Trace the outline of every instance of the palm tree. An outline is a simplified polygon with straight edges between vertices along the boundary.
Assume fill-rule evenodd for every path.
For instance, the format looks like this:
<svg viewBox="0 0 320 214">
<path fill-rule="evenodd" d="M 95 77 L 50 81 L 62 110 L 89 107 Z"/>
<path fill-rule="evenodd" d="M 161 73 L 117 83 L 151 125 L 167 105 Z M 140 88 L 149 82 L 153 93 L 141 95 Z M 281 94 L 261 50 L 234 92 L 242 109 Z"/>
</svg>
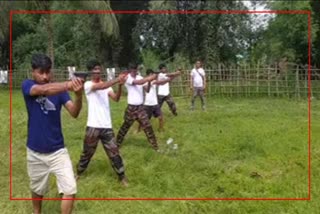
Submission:
<svg viewBox="0 0 320 214">
<path fill-rule="evenodd" d="M 37 1 L 27 0 L 25 1 L 19 1 L 15 2 L 5 1 L 0 1 L 0 55 L 1 63 L 7 64 L 4 59 L 5 57 L 6 59 L 9 52 L 7 44 L 9 40 L 9 11 L 13 9 L 22 9 L 31 8 L 35 10 L 48 10 L 52 9 L 53 5 L 58 2 L 41 0 Z M 117 20 L 115 14 L 99 14 L 99 20 L 100 28 L 105 37 L 119 38 L 119 28 Z M 59 1 L 60 5 L 65 5 L 73 7 L 77 9 L 90 10 L 112 10 L 110 4 L 110 0 L 98 1 L 64 1 Z M 47 31 L 48 40 L 47 51 L 48 54 L 52 60 L 54 67 L 54 28 L 52 20 L 50 14 L 44 14 Z"/>
<path fill-rule="evenodd" d="M 18 4 L 19 6 L 19 2 L 4 1 L 0 1 L 0 49 L 0 67 L 4 68 L 8 66 L 9 62 L 9 18 L 10 10 L 15 9 Z"/>
<path fill-rule="evenodd" d="M 111 36 L 114 38 L 118 38 L 119 34 L 119 28 L 117 20 L 115 14 L 109 13 L 111 14 L 103 14 L 99 15 L 100 27 L 102 33 L 107 37 Z M 112 10 L 110 6 L 110 0 L 106 0 L 104 1 L 72 1 L 74 2 L 67 1 L 63 1 L 64 4 L 67 3 L 79 9 L 90 10 L 108 10 L 108 11 Z M 48 36 L 48 43 L 47 50 L 48 54 L 52 60 L 52 67 L 54 67 L 54 28 L 51 16 L 51 14 L 44 14 Z M 50 10 L 54 2 L 50 1 L 39 0 L 41 1 L 26 1 L 32 5 L 37 10 Z"/>
</svg>

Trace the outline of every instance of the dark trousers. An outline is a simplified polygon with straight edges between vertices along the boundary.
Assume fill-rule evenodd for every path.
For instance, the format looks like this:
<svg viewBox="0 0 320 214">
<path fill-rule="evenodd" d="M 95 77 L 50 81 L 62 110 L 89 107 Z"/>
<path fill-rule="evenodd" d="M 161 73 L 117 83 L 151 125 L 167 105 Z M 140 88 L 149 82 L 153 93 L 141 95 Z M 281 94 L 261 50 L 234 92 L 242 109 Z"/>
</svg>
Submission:
<svg viewBox="0 0 320 214">
<path fill-rule="evenodd" d="M 79 161 L 77 165 L 77 174 L 80 175 L 85 171 L 88 165 L 96 150 L 99 140 L 101 140 L 104 150 L 109 158 L 111 162 L 112 167 L 119 177 L 120 180 L 125 176 L 123 162 L 119 152 L 118 146 L 116 145 L 114 133 L 112 129 L 98 128 L 87 127 L 83 146 L 83 150 Z"/>
<path fill-rule="evenodd" d="M 170 111 L 176 116 L 177 116 L 177 111 L 175 103 L 171 95 L 170 94 L 166 96 L 158 95 L 158 103 L 161 109 L 163 104 L 165 101 L 169 107 Z"/>
<path fill-rule="evenodd" d="M 158 146 L 156 138 L 151 124 L 147 114 L 142 104 L 137 106 L 133 105 L 128 105 L 125 112 L 124 117 L 124 121 L 117 135 L 117 145 L 121 145 L 123 141 L 125 136 L 130 128 L 134 122 L 134 121 L 138 121 L 141 127 L 144 131 L 148 140 L 148 141 L 155 150 L 158 150 Z"/>
</svg>

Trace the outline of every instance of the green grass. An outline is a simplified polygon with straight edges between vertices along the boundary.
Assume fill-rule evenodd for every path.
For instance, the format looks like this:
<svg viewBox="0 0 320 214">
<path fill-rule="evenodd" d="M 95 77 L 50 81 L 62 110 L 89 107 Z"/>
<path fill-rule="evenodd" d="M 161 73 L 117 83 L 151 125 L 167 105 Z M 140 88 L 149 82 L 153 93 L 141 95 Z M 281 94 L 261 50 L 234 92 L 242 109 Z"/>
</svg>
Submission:
<svg viewBox="0 0 320 214">
<path fill-rule="evenodd" d="M 155 132 L 161 148 L 165 149 L 167 138 L 172 137 L 179 146 L 177 154 L 159 154 L 154 152 L 146 139 L 144 133 L 135 134 L 136 123 L 130 130 L 125 139 L 121 152 L 123 157 L 130 186 L 126 188 L 121 187 L 100 144 L 85 174 L 78 183 L 78 198 L 94 198 L 149 197 L 156 198 L 170 197 L 183 198 L 187 197 L 198 198 L 308 198 L 308 116 L 307 112 L 308 106 L 306 100 L 294 100 L 269 98 L 243 99 L 220 99 L 209 98 L 207 112 L 200 111 L 199 100 L 197 100 L 198 108 L 193 113 L 188 110 L 189 100 L 182 98 L 176 98 L 179 116 L 174 118 L 169 112 L 167 106 L 164 106 L 165 122 L 165 133 Z M 318 213 L 320 206 L 318 202 L 320 198 L 319 159 L 320 151 L 319 132 L 320 102 L 313 99 L 312 124 L 312 179 L 312 201 L 76 201 L 74 213 L 244 213 Z M 20 91 L 14 91 L 12 102 L 12 138 L 13 197 L 29 198 L 29 179 L 26 172 L 26 157 L 27 115 Z M 9 91 L 3 89 L 0 93 L 0 122 L 1 126 L 0 157 L 1 166 L 0 189 L 2 199 L 0 203 L 1 213 L 31 213 L 31 201 L 9 201 Z M 64 109 L 62 116 L 65 141 L 74 165 L 77 163 L 81 151 L 86 123 L 86 101 L 78 119 L 72 119 Z M 123 113 L 126 104 L 124 96 L 120 103 L 112 103 L 112 115 L 114 131 L 117 132 L 122 123 Z M 44 201 L 43 206 L 43 213 L 58 213 L 60 205 L 59 201 Z M 54 177 L 51 178 L 49 197 L 58 197 Z M 157 130 L 158 122 L 153 120 L 153 126 Z"/>
</svg>

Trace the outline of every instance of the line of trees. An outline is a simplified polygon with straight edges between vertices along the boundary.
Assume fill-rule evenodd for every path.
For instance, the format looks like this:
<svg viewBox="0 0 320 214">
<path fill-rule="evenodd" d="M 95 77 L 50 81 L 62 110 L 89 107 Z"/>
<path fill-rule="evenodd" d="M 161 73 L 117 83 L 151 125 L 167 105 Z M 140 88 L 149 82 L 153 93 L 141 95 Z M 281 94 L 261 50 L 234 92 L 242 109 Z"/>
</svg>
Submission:
<svg viewBox="0 0 320 214">
<path fill-rule="evenodd" d="M 189 15 L 181 14 L 177 15 L 161 14 L 154 15 L 140 14 L 44 14 L 15 14 L 13 18 L 13 65 L 14 69 L 28 68 L 31 55 L 36 52 L 44 52 L 49 54 L 54 61 L 54 67 L 64 67 L 72 64 L 83 69 L 88 58 L 96 57 L 107 66 L 124 67 L 131 61 L 154 66 L 160 61 L 189 64 L 197 59 L 203 60 L 206 64 L 229 63 L 273 63 L 285 60 L 304 64 L 308 64 L 308 19 L 306 15 L 294 15 L 284 14 L 280 15 L 220 14 L 197 14 Z M 320 1 L 270 1 L 252 1 L 250 7 L 242 1 L 209 1 L 204 0 L 194 1 L 187 0 L 127 1 L 121 0 L 115 1 L 102 0 L 98 1 L 0 1 L 0 67 L 5 68 L 9 65 L 9 10 L 29 10 L 183 10 L 248 10 L 258 6 L 274 10 L 312 10 L 312 50 L 313 64 L 320 65 Z"/>
</svg>

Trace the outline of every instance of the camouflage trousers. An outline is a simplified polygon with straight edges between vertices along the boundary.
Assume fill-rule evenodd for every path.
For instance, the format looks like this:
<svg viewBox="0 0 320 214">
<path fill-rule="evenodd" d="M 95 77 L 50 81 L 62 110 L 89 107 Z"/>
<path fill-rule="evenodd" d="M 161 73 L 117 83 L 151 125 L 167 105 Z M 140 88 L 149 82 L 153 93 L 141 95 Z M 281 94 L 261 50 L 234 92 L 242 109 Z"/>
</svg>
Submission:
<svg viewBox="0 0 320 214">
<path fill-rule="evenodd" d="M 121 157 L 119 153 L 119 150 L 115 142 L 115 136 L 113 130 L 109 128 L 97 128 L 87 127 L 86 130 L 82 153 L 79 161 L 77 165 L 77 174 L 80 175 L 85 171 L 88 165 L 96 150 L 99 140 L 101 140 L 104 150 L 109 158 L 111 162 L 112 167 L 119 177 L 120 181 L 125 175 L 123 162 Z"/>
<path fill-rule="evenodd" d="M 169 108 L 173 115 L 177 116 L 177 111 L 176 106 L 173 99 L 171 95 L 170 94 L 166 96 L 158 95 L 158 103 L 161 109 L 164 102 L 166 102 L 168 104 Z"/>
<path fill-rule="evenodd" d="M 119 147 L 122 143 L 126 134 L 134 122 L 134 121 L 138 121 L 141 127 L 144 131 L 148 140 L 148 141 L 155 150 L 158 150 L 158 146 L 157 142 L 152 126 L 148 117 L 147 113 L 144 108 L 143 105 L 128 105 L 125 112 L 124 117 L 124 121 L 117 135 L 117 144 Z"/>
</svg>

